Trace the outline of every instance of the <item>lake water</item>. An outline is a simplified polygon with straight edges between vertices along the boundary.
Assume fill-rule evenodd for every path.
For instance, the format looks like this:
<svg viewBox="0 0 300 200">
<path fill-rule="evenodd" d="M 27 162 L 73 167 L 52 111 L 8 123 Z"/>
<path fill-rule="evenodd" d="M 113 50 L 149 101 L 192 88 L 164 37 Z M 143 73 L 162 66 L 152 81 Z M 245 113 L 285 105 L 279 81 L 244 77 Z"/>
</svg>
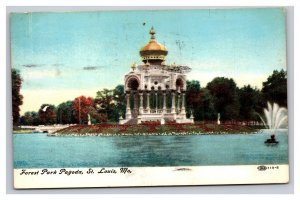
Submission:
<svg viewBox="0 0 300 200">
<path fill-rule="evenodd" d="M 266 133 L 249 134 L 209 135 L 162 136 L 123 136 L 99 137 L 95 136 L 79 137 L 70 136 L 58 137 L 50 137 L 45 134 L 14 134 L 14 168 L 44 168 L 83 167 L 118 167 L 127 166 L 131 167 L 152 166 L 183 166 L 226 165 L 286 164 L 288 164 L 288 136 L 285 131 L 280 131 L 277 135 L 278 145 L 274 146 L 267 146 L 263 142 L 271 136 Z"/>
</svg>

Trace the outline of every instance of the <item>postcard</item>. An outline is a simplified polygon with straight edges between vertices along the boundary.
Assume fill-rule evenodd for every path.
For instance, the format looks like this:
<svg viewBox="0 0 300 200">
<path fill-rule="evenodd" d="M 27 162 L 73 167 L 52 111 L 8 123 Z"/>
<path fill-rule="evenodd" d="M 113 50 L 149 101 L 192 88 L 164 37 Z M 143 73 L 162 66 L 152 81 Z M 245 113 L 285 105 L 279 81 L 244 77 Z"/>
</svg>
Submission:
<svg viewBox="0 0 300 200">
<path fill-rule="evenodd" d="M 14 188 L 18 189 L 35 188 L 114 187 L 194 185 L 245 184 L 289 183 L 287 77 L 285 8 L 236 8 L 232 9 L 153 10 L 71 12 L 44 12 L 10 13 L 12 91 Z"/>
</svg>

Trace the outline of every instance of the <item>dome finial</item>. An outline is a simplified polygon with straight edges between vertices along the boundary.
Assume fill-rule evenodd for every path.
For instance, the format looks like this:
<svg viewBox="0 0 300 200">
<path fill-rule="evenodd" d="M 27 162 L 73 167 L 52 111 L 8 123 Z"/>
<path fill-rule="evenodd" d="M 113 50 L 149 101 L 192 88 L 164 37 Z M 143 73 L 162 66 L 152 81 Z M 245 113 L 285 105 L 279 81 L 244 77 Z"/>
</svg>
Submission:
<svg viewBox="0 0 300 200">
<path fill-rule="evenodd" d="M 131 67 L 134 72 L 137 67 L 137 64 L 134 62 Z"/>
<path fill-rule="evenodd" d="M 154 41 L 155 39 L 155 31 L 152 25 L 150 32 L 149 32 L 151 35 L 151 41 Z"/>
</svg>

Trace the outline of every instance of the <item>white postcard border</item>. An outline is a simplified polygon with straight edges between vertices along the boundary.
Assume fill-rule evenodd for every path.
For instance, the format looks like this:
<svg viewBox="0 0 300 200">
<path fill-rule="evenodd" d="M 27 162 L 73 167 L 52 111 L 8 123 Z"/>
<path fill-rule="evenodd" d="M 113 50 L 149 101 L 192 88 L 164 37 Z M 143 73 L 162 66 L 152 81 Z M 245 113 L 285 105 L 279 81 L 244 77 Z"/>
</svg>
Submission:
<svg viewBox="0 0 300 200">
<path fill-rule="evenodd" d="M 289 165 L 274 165 L 246 165 L 224 166 L 195 166 L 173 167 L 135 167 L 121 168 L 117 167 L 111 168 L 56 168 L 34 169 L 14 169 L 14 186 L 16 189 L 35 188 L 72 188 L 95 187 L 122 187 L 145 186 L 164 186 L 187 185 L 207 185 L 250 184 L 289 183 Z"/>
</svg>

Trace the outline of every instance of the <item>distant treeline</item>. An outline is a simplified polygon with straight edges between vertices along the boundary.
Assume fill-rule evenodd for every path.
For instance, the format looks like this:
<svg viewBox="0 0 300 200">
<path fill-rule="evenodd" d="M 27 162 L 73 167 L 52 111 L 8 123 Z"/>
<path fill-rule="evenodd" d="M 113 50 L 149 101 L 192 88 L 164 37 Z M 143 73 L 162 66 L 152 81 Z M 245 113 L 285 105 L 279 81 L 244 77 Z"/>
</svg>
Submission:
<svg viewBox="0 0 300 200">
<path fill-rule="evenodd" d="M 261 90 L 248 85 L 239 88 L 233 79 L 222 77 L 217 77 L 208 83 L 206 87 L 201 87 L 199 81 L 195 80 L 187 81 L 186 102 L 187 113 L 188 117 L 193 114 L 195 121 L 207 121 L 216 120 L 219 112 L 222 121 L 259 121 L 258 113 L 262 113 L 267 101 L 278 103 L 281 106 L 287 107 L 287 73 L 283 70 L 279 71 L 275 70 L 264 83 Z M 49 124 L 87 124 L 89 116 L 93 124 L 102 123 L 114 123 L 119 121 L 120 115 L 124 116 L 126 108 L 124 89 L 124 85 L 117 85 L 113 90 L 104 89 L 96 93 L 96 98 L 80 96 L 71 101 L 64 102 L 56 106 L 49 104 L 43 104 L 37 112 L 33 111 L 27 112 L 22 116 L 19 115 L 19 107 L 22 103 L 23 98 L 19 91 L 22 83 L 22 79 L 17 71 L 13 69 L 12 74 L 12 78 L 13 82 L 12 86 L 13 102 L 13 116 L 14 124 L 30 125 Z"/>
<path fill-rule="evenodd" d="M 281 106 L 287 107 L 287 74 L 285 70 L 277 71 L 275 70 L 263 84 L 263 86 L 261 90 L 254 88 L 249 85 L 246 85 L 240 88 L 236 86 L 236 84 L 233 79 L 229 79 L 224 77 L 217 77 L 207 84 L 206 88 L 201 88 L 199 81 L 187 81 L 187 109 L 188 115 L 192 110 L 196 121 L 211 120 L 217 120 L 217 114 L 220 113 L 221 121 L 260 121 L 258 114 L 261 114 L 266 106 L 268 101 L 277 103 Z"/>
</svg>

